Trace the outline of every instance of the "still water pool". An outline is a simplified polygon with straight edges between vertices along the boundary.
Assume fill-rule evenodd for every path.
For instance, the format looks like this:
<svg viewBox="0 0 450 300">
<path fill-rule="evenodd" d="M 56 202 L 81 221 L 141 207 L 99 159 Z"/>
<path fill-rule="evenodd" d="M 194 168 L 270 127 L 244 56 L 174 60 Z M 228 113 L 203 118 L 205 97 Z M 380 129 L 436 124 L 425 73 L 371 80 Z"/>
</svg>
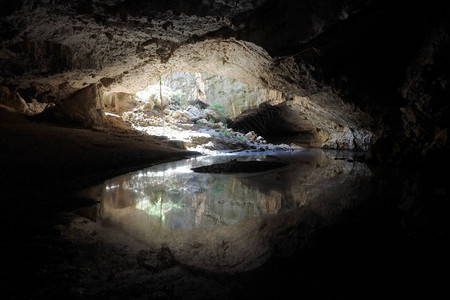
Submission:
<svg viewBox="0 0 450 300">
<path fill-rule="evenodd" d="M 230 225 L 245 219 L 283 212 L 304 205 L 318 197 L 329 193 L 337 187 L 348 182 L 349 178 L 358 175 L 367 175 L 368 171 L 363 164 L 354 162 L 347 157 L 337 156 L 331 157 L 320 151 L 290 151 L 288 152 L 256 153 L 240 153 L 232 155 L 212 156 L 204 156 L 162 164 L 126 174 L 108 180 L 103 184 L 90 189 L 89 193 L 102 203 L 101 218 L 106 218 L 118 210 L 128 208 L 143 212 L 165 227 L 187 229 L 192 228 Z M 190 168 L 227 162 L 231 160 L 282 162 L 288 164 L 276 169 L 260 172 L 217 174 L 219 173 L 195 173 Z"/>
<path fill-rule="evenodd" d="M 293 235 L 307 235 L 308 228 L 316 228 L 332 222 L 342 211 L 353 208 L 361 200 L 359 190 L 372 175 L 365 164 L 354 161 L 350 153 L 304 150 L 299 151 L 252 153 L 242 153 L 218 156 L 203 156 L 161 164 L 113 178 L 83 192 L 86 196 L 99 201 L 96 219 L 97 233 L 103 229 L 107 239 L 116 239 L 120 234 L 150 247 L 168 246 L 179 261 L 199 267 L 213 269 L 219 267 L 223 269 L 247 269 L 263 261 L 275 244 L 289 246 L 289 241 L 299 238 Z M 264 161 L 284 163 L 281 167 L 265 171 L 232 173 L 195 173 L 192 168 L 231 161 Z"/>
</svg>

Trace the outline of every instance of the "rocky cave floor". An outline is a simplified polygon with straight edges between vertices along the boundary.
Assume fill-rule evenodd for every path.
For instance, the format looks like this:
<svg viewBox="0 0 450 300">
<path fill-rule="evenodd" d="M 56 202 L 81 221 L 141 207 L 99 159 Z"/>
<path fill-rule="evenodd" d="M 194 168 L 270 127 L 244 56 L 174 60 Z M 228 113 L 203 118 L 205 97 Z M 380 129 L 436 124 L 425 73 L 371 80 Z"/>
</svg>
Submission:
<svg viewBox="0 0 450 300">
<path fill-rule="evenodd" d="M 274 255 L 262 266 L 254 270 L 233 274 L 214 273 L 186 266 L 178 262 L 167 248 L 138 250 L 107 241 L 97 235 L 91 213 L 92 200 L 82 199 L 74 192 L 119 174 L 165 161 L 185 158 L 199 153 L 169 147 L 162 141 L 119 126 L 106 128 L 78 129 L 31 121 L 2 107 L 1 135 L 5 146 L 1 148 L 3 190 L 1 215 L 4 233 L 2 240 L 2 292 L 9 299 L 263 299 L 297 297 L 337 299 L 423 295 L 431 298 L 445 290 L 445 276 L 439 272 L 445 270 L 447 256 L 444 208 L 445 180 L 435 174 L 373 168 L 378 177 L 373 184 L 375 192 L 366 206 L 347 213 L 331 227 L 318 230 L 308 237 L 307 246 L 296 248 L 288 255 Z"/>
<path fill-rule="evenodd" d="M 113 108 L 107 108 L 107 114 L 114 126 L 124 128 L 136 130 L 158 138 L 163 141 L 174 147 L 195 151 L 205 154 L 216 154 L 243 151 L 290 150 L 301 149 L 301 147 L 292 143 L 290 145 L 283 143 L 272 144 L 254 131 L 250 131 L 245 133 L 233 130 L 231 124 L 226 124 L 234 122 L 219 109 L 210 108 L 211 106 L 197 99 L 198 100 L 191 100 L 184 105 L 177 103 L 170 103 L 164 106 L 162 110 L 160 106 L 147 101 L 139 102 L 133 109 L 116 114 Z"/>
</svg>

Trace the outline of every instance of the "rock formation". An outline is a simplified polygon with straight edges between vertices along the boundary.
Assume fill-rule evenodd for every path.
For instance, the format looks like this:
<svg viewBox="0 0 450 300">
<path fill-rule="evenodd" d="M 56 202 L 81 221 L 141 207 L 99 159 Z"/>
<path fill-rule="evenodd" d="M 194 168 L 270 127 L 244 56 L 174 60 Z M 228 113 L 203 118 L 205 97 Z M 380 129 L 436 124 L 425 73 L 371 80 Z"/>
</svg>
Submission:
<svg viewBox="0 0 450 300">
<path fill-rule="evenodd" d="M 2 204 L 5 246 L 8 263 L 5 274 L 13 280 L 5 284 L 15 299 L 26 281 L 33 292 L 23 298 L 82 298 L 84 292 L 76 286 L 91 270 L 77 270 L 79 277 L 71 276 L 72 269 L 60 272 L 56 253 L 75 266 L 80 255 L 60 253 L 65 249 L 73 252 L 73 247 L 60 241 L 62 235 L 54 228 L 64 222 L 59 214 L 83 205 L 83 200 L 68 193 L 121 173 L 159 162 L 195 154 L 171 147 L 157 139 L 133 130 L 130 124 L 113 116 L 105 116 L 105 109 L 118 114 L 137 107 L 134 96 L 173 72 L 188 72 L 222 76 L 267 91 L 265 104 L 257 103 L 234 121 L 235 129 L 252 130 L 249 135 L 268 134 L 268 139 L 310 147 L 365 151 L 365 159 L 378 177 L 374 189 L 366 193 L 372 201 L 339 214 L 341 223 L 311 234 L 312 251 L 295 248 L 300 230 L 315 231 L 312 227 L 283 232 L 283 240 L 291 242 L 294 253 L 289 261 L 275 258 L 256 272 L 237 276 L 212 279 L 197 270 L 189 270 L 179 264 L 175 273 L 151 273 L 141 282 L 128 282 L 127 295 L 117 294 L 114 270 L 103 271 L 107 262 L 101 244 L 89 244 L 76 246 L 89 259 L 90 247 L 95 249 L 96 280 L 105 282 L 103 298 L 126 296 L 176 298 L 168 294 L 175 274 L 189 274 L 176 282 L 187 287 L 191 279 L 200 276 L 211 293 L 219 293 L 226 284 L 231 291 L 239 284 L 244 298 L 279 296 L 265 293 L 273 279 L 294 291 L 300 281 L 314 288 L 322 278 L 326 284 L 310 290 L 313 296 L 325 286 L 332 293 L 350 285 L 364 287 L 361 299 L 380 287 L 380 281 L 371 268 L 381 271 L 392 282 L 380 291 L 380 299 L 395 288 L 401 298 L 418 295 L 411 289 L 408 295 L 401 294 L 404 286 L 422 287 L 427 298 L 445 284 L 437 268 L 448 256 L 441 246 L 448 237 L 447 223 L 448 181 L 449 156 L 450 14 L 443 1 L 330 0 L 176 0 L 156 1 L 134 0 L 18 0 L 0 2 L 0 181 L 5 188 Z M 349 268 L 354 271 L 351 284 L 340 272 Z M 114 259 L 123 256 L 126 250 L 114 249 L 109 252 Z M 158 121 L 164 124 L 164 100 L 162 96 Z M 192 108 L 186 115 L 191 122 L 200 114 Z M 138 266 L 155 255 L 149 252 L 141 257 Z M 206 298 L 205 294 L 182 295 L 188 299 Z M 259 231 L 269 230 L 271 225 L 263 224 Z M 223 292 L 218 299 L 231 299 Z M 370 284 L 360 274 L 371 276 Z M 351 203 L 352 197 L 338 195 Z M 11 269 L 22 271 L 17 277 Z M 151 292 L 144 285 L 153 284 Z M 395 264 L 397 272 L 389 272 Z M 147 122 L 157 122 L 149 116 Z M 170 118 L 184 118 L 174 114 Z"/>
<path fill-rule="evenodd" d="M 83 127 L 103 126 L 105 122 L 104 105 L 102 98 L 103 98 L 97 85 L 92 84 L 87 87 L 79 90 L 56 104 L 56 106 L 43 113 L 43 118 L 48 118 L 60 123 L 67 123 Z"/>
<path fill-rule="evenodd" d="M 135 93 L 160 77 L 173 71 L 194 71 L 227 76 L 249 84 L 279 91 L 286 95 L 285 100 L 306 123 L 315 129 L 313 146 L 356 149 L 369 149 L 377 143 L 375 157 L 383 158 L 395 152 L 395 148 L 408 149 L 408 155 L 420 155 L 448 145 L 441 142 L 446 135 L 448 108 L 441 109 L 441 103 L 447 92 L 447 60 L 445 55 L 448 44 L 445 10 L 440 10 L 439 6 L 422 8 L 419 4 L 399 4 L 388 6 L 382 1 L 303 1 L 194 1 L 189 4 L 174 0 L 157 5 L 135 0 L 110 0 L 106 1 L 80 1 L 69 3 L 62 1 L 20 1 L 4 6 L 1 19 L 2 24 L 0 84 L 13 89 L 35 89 L 38 100 L 59 102 L 75 92 L 92 84 L 102 84 L 106 92 Z M 434 125 L 424 126 L 420 124 L 422 118 L 433 121 Z"/>
</svg>

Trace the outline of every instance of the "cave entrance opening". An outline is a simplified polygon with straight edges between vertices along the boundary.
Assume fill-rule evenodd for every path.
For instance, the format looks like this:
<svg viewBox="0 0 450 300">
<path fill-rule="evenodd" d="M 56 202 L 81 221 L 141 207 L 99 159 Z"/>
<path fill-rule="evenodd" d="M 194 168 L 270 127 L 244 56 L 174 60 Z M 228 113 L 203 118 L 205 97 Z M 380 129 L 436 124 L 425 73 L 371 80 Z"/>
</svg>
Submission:
<svg viewBox="0 0 450 300">
<path fill-rule="evenodd" d="M 182 72 L 174 72 L 161 77 L 159 81 L 147 84 L 146 88 L 134 94 L 115 93 L 109 97 L 109 101 L 105 101 L 107 113 L 115 115 L 132 124 L 133 128 L 145 132 L 150 135 L 159 137 L 163 140 L 169 140 L 175 146 L 207 154 L 215 154 L 219 152 L 252 150 L 266 150 L 273 148 L 282 150 L 294 147 L 283 144 L 275 145 L 268 143 L 264 136 L 273 125 L 279 109 L 267 103 L 276 101 L 281 102 L 283 95 L 279 92 L 246 84 L 232 78 L 204 73 Z"/>
</svg>

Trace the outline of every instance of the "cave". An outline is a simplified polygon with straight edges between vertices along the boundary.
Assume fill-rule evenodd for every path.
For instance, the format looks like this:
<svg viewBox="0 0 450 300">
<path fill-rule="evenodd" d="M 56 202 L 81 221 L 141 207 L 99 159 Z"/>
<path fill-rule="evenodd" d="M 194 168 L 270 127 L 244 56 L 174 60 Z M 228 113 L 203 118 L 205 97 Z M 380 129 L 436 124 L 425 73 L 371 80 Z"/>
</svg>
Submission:
<svg viewBox="0 0 450 300">
<path fill-rule="evenodd" d="M 259 299 L 288 298 L 350 299 L 396 297 L 437 298 L 446 293 L 448 223 L 447 219 L 449 151 L 448 138 L 450 115 L 448 82 L 450 66 L 449 12 L 443 3 L 372 0 L 229 0 L 155 1 L 131 0 L 21 0 L 0 2 L 0 143 L 1 220 L 4 234 L 1 238 L 2 299 Z"/>
</svg>

